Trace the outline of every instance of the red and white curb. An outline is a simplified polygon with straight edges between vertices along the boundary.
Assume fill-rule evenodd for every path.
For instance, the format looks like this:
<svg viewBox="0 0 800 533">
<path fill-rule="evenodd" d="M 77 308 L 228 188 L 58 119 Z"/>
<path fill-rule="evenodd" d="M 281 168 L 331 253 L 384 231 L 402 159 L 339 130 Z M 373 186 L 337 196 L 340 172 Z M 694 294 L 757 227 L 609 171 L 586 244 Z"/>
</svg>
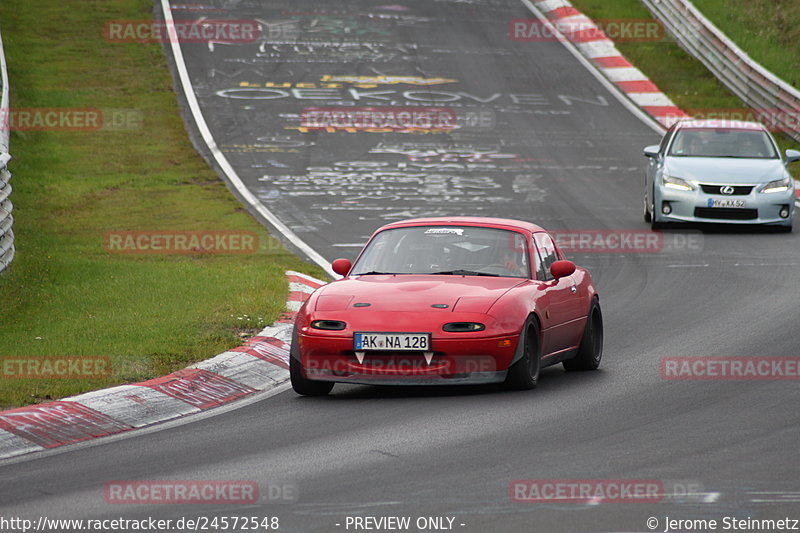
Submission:
<svg viewBox="0 0 800 533">
<path fill-rule="evenodd" d="M 554 25 L 553 31 L 572 44 L 579 53 L 622 94 L 642 111 L 655 120 L 664 128 L 668 128 L 676 122 L 691 116 L 681 109 L 644 74 L 626 59 L 619 51 L 614 44 L 592 20 L 574 7 L 566 0 L 522 0 L 535 12 L 537 11 Z M 800 206 L 800 183 L 796 188 L 796 205 Z"/>
<path fill-rule="evenodd" d="M 243 345 L 168 375 L 135 384 L 123 385 L 40 404 L 0 412 L 0 460 L 32 452 L 48 449 L 115 434 L 202 412 L 261 391 L 272 389 L 288 381 L 289 344 L 296 312 L 311 293 L 327 282 L 293 271 L 287 271 L 290 293 L 286 304 L 287 312 L 275 323 L 248 340 Z"/>
<path fill-rule="evenodd" d="M 613 84 L 635 104 L 663 126 L 668 127 L 678 120 L 689 116 L 672 102 L 649 78 L 627 60 L 618 50 L 615 45 L 591 19 L 579 11 L 566 0 L 531 0 L 530 3 L 550 21 L 556 24 L 561 34 Z"/>
</svg>

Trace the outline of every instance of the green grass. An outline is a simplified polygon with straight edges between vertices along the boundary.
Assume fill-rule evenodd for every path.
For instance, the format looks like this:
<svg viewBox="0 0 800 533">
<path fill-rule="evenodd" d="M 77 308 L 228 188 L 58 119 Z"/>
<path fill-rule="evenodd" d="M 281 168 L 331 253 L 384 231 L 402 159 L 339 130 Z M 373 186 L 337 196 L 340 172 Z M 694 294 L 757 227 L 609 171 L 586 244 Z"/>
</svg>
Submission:
<svg viewBox="0 0 800 533">
<path fill-rule="evenodd" d="M 287 293 L 284 271 L 293 268 L 319 277 L 325 274 L 288 253 L 257 224 L 192 148 L 179 114 L 166 61 L 159 44 L 117 44 L 104 41 L 103 26 L 110 19 L 151 19 L 151 0 L 6 0 L 0 3 L 0 18 L 9 71 L 12 109 L 48 107 L 128 108 L 142 114 L 143 128 L 123 131 L 42 132 L 12 131 L 11 144 L 17 257 L 9 270 L 0 275 L 0 358 L 46 356 L 110 356 L 113 374 L 101 379 L 23 380 L 0 377 L 0 408 L 22 405 L 157 376 L 220 353 L 274 320 L 282 311 Z M 258 232 L 261 245 L 258 253 L 246 255 L 118 255 L 105 252 L 103 239 L 107 230 L 222 230 Z"/>
<path fill-rule="evenodd" d="M 688 112 L 692 110 L 717 110 L 746 109 L 745 104 L 729 91 L 710 72 L 703 64 L 686 52 L 668 34 L 666 39 L 656 42 L 620 41 L 616 44 L 621 53 L 647 76 L 682 109 Z M 652 15 L 639 0 L 570 0 L 575 7 L 593 19 L 653 19 Z M 719 11 L 727 10 L 741 14 L 742 32 L 747 21 L 743 14 L 757 9 L 757 4 L 766 10 L 777 13 L 779 5 L 790 5 L 796 0 L 749 0 L 745 2 L 738 0 L 697 0 L 697 4 L 705 9 L 706 4 L 717 6 Z M 795 38 L 800 27 L 795 25 L 786 31 L 772 27 L 767 37 L 781 42 L 792 41 L 792 48 L 775 47 L 771 52 L 776 56 L 783 54 L 790 56 L 790 51 L 800 48 Z M 774 135 L 782 149 L 800 149 L 800 144 L 782 133 Z M 789 10 L 793 14 L 791 20 L 797 23 L 800 16 L 800 3 Z M 785 57 L 784 62 L 794 64 L 800 62 L 798 57 Z M 800 165 L 794 164 L 791 168 L 796 178 L 800 176 Z M 718 23 L 716 17 L 711 17 L 712 22 Z M 749 27 L 752 32 L 752 20 Z M 749 49 L 742 46 L 749 53 Z"/>
<path fill-rule="evenodd" d="M 800 4 L 795 0 L 694 0 L 695 6 L 753 59 L 794 87 L 800 88 Z"/>
</svg>

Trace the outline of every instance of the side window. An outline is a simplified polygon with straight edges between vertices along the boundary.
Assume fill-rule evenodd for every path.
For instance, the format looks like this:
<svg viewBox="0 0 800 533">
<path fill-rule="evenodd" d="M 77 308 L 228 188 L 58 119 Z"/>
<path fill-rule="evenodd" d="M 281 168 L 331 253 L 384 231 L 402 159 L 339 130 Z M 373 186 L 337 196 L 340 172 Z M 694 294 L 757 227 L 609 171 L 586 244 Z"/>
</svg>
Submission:
<svg viewBox="0 0 800 533">
<path fill-rule="evenodd" d="M 660 145 L 660 150 L 659 150 L 662 155 L 665 154 L 668 145 L 677 127 L 677 123 L 674 123 L 669 129 L 664 136 Z"/>
<path fill-rule="evenodd" d="M 550 266 L 559 259 L 556 249 L 551 237 L 546 233 L 535 233 L 534 240 L 538 252 L 537 261 L 537 279 L 546 281 L 552 279 L 550 271 Z"/>
</svg>

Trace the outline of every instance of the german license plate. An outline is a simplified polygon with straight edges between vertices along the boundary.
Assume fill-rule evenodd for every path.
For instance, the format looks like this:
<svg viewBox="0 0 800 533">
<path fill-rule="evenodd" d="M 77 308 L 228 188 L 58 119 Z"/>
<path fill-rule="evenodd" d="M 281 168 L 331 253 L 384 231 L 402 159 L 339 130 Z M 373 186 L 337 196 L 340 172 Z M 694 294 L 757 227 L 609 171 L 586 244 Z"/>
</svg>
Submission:
<svg viewBox="0 0 800 533">
<path fill-rule="evenodd" d="M 733 208 L 746 208 L 746 200 L 726 199 L 708 199 L 708 207 Z"/>
<path fill-rule="evenodd" d="M 354 335 L 354 349 L 358 351 L 374 350 L 389 351 L 429 351 L 430 347 L 430 333 L 388 333 L 356 332 Z"/>
</svg>

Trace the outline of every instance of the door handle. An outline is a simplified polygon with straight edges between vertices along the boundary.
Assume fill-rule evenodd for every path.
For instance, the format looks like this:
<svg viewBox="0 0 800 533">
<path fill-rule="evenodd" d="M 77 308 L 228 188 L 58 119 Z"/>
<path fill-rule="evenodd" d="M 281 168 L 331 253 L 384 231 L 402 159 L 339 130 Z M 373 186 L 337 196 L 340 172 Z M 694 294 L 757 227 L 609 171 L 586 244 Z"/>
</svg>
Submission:
<svg viewBox="0 0 800 533">
<path fill-rule="evenodd" d="M 572 293 L 576 293 L 577 291 L 577 290 L 576 286 L 572 286 L 571 289 Z"/>
</svg>

